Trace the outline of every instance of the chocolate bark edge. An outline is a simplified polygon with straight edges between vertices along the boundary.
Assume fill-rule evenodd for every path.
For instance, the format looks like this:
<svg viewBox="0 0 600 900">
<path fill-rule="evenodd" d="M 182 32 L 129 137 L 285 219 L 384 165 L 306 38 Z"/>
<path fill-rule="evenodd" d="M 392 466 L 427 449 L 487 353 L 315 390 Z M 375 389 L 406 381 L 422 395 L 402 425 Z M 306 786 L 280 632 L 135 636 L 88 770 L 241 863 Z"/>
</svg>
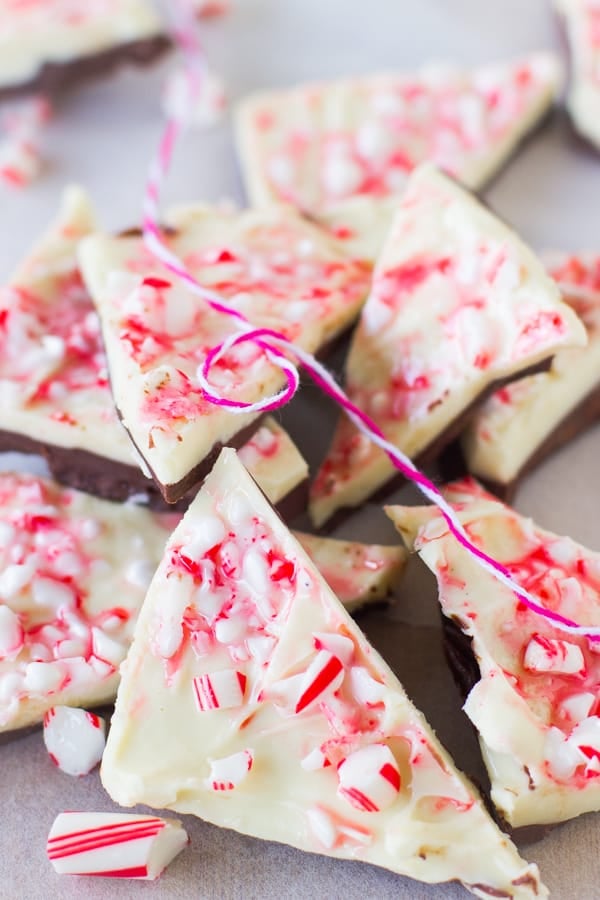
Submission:
<svg viewBox="0 0 600 900">
<path fill-rule="evenodd" d="M 481 677 L 479 666 L 472 648 L 472 640 L 462 630 L 460 623 L 448 618 L 440 610 L 444 654 L 447 663 L 464 703 L 470 692 Z M 522 826 L 514 828 L 506 821 L 492 803 L 490 796 L 490 787 L 488 783 L 481 789 L 488 811 L 503 830 L 508 833 L 517 844 L 522 845 L 534 843 L 544 838 L 549 832 L 563 823 L 556 823 Z M 470 724 L 479 739 L 479 734 L 476 727 Z M 478 786 L 482 788 L 480 780 Z"/>
<path fill-rule="evenodd" d="M 470 422 L 480 405 L 499 389 L 512 382 L 528 376 L 549 371 L 554 357 L 550 356 L 542 361 L 506 377 L 494 380 L 477 395 L 448 426 L 439 433 L 413 460 L 416 467 L 427 469 L 433 462 L 437 462 L 445 448 L 454 442 Z M 398 472 L 390 477 L 390 479 L 368 498 L 368 502 L 383 504 L 393 491 L 407 483 L 405 476 Z M 316 531 L 320 534 L 328 534 L 359 510 L 360 506 L 344 506 L 339 509 Z"/>
<path fill-rule="evenodd" d="M 73 86 L 77 86 L 83 80 L 91 79 L 111 72 L 119 66 L 129 63 L 140 66 L 150 65 L 172 45 L 167 35 L 158 34 L 154 36 L 119 44 L 92 54 L 81 56 L 65 62 L 45 62 L 33 78 L 15 85 L 0 86 L 0 101 L 12 99 L 28 93 L 39 92 L 50 95 L 55 95 Z"/>
<path fill-rule="evenodd" d="M 528 458 L 512 480 L 505 483 L 486 478 L 475 471 L 469 471 L 457 441 L 448 448 L 448 454 L 443 461 L 443 473 L 445 478 L 448 471 L 456 471 L 446 480 L 451 480 L 462 475 L 471 474 L 486 488 L 505 503 L 511 504 L 525 476 L 535 469 L 538 465 L 600 420 L 600 382 L 569 412 L 562 418 L 558 424 L 538 446 Z M 461 468 L 457 463 L 459 452 L 463 460 Z"/>
</svg>

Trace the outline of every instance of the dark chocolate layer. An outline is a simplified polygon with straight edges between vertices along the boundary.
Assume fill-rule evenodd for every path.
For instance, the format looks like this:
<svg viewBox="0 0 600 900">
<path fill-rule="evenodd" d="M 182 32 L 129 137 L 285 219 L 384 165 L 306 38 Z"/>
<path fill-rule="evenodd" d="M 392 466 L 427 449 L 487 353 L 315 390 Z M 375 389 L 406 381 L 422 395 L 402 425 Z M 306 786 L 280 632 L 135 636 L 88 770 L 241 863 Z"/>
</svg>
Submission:
<svg viewBox="0 0 600 900">
<path fill-rule="evenodd" d="M 490 491 L 506 503 L 511 503 L 525 475 L 532 471 L 545 459 L 570 442 L 580 434 L 600 420 L 600 383 L 582 399 L 560 422 L 556 427 L 539 445 L 523 465 L 514 479 L 507 483 L 498 482 L 481 476 L 476 472 L 471 473 Z M 462 456 L 459 445 L 454 443 L 445 462 L 454 465 L 455 470 L 459 468 L 457 462 L 458 454 Z M 462 463 L 463 475 L 467 472 L 466 464 L 463 457 Z"/>
<path fill-rule="evenodd" d="M 443 644 L 445 657 L 464 702 L 474 686 L 480 679 L 480 670 L 472 648 L 472 640 L 464 634 L 459 624 L 441 614 L 442 619 Z M 513 828 L 504 820 L 499 812 L 488 802 L 488 808 L 504 830 L 508 832 L 514 840 L 521 844 L 533 843 L 541 839 L 557 825 L 550 824 L 530 825 Z M 485 793 L 487 802 L 490 788 L 486 788 Z"/>
<path fill-rule="evenodd" d="M 428 446 L 418 454 L 414 461 L 415 465 L 421 469 L 426 468 L 438 460 L 445 448 L 454 442 L 470 422 L 480 405 L 499 389 L 515 380 L 537 373 L 548 371 L 551 367 L 552 357 L 518 372 L 508 377 L 496 380 L 487 386 L 461 413 L 449 426 L 436 436 Z M 379 503 L 385 502 L 393 491 L 402 486 L 407 481 L 402 474 L 398 473 L 391 476 L 389 480 L 369 498 L 370 502 Z M 359 507 L 342 507 L 318 530 L 322 533 L 329 533 L 356 511 Z"/>
<path fill-rule="evenodd" d="M 46 62 L 34 77 L 21 84 L 0 86 L 0 101 L 27 93 L 36 92 L 53 95 L 71 87 L 79 85 L 81 81 L 94 78 L 107 73 L 124 64 L 146 65 L 151 63 L 170 47 L 170 40 L 164 35 L 159 34 L 154 36 L 125 43 L 121 43 L 104 50 L 63 62 Z"/>
</svg>

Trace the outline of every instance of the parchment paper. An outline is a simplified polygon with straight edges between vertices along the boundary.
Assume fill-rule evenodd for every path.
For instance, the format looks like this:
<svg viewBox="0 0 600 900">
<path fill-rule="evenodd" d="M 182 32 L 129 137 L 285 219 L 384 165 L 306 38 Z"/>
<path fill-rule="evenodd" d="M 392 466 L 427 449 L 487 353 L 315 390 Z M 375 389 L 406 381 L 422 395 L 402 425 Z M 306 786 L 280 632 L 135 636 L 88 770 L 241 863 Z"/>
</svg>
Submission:
<svg viewBox="0 0 600 900">
<path fill-rule="evenodd" d="M 96 774 L 73 780 L 51 765 L 39 732 L 0 747 L 0 899 L 47 900 L 54 898 L 209 898 L 213 900 L 262 900 L 287 897 L 297 900 L 428 900 L 468 896 L 454 885 L 427 887 L 364 864 L 341 862 L 250 839 L 183 816 L 193 842 L 156 884 L 56 877 L 45 857 L 45 839 L 55 815 L 64 809 L 113 810 Z M 249 90 L 317 78 L 412 66 L 435 59 L 480 63 L 558 44 L 555 22 L 546 0 L 368 0 L 234 0 L 234 14 L 205 26 L 205 43 L 214 66 L 224 75 L 233 99 Z M 61 186 L 75 180 L 90 188 L 106 228 L 118 229 L 138 222 L 145 171 L 160 130 L 159 91 L 172 58 L 146 73 L 127 71 L 75 91 L 62 100 L 46 137 L 49 171 L 37 184 L 19 194 L 0 187 L 0 276 L 6 276 L 55 211 Z M 524 148 L 486 194 L 495 209 L 537 248 L 600 248 L 600 159 L 572 137 L 563 119 L 558 117 Z M 361 616 L 361 624 L 430 720 L 462 769 L 477 777 L 483 776 L 477 746 L 441 654 L 437 607 L 432 579 L 414 559 L 393 608 Z M 515 504 L 542 525 L 599 549 L 600 428 L 593 429 L 529 477 Z M 555 899 L 594 900 L 600 896 L 600 818 L 592 814 L 557 828 L 542 841 L 522 849 L 525 856 L 538 863 Z M 207 133 L 192 133 L 179 151 L 166 194 L 168 203 L 243 197 L 228 122 Z M 282 418 L 314 463 L 320 456 L 336 413 L 310 386 Z M 346 525 L 342 532 L 369 540 L 397 538 L 379 509 L 371 508 Z"/>
</svg>

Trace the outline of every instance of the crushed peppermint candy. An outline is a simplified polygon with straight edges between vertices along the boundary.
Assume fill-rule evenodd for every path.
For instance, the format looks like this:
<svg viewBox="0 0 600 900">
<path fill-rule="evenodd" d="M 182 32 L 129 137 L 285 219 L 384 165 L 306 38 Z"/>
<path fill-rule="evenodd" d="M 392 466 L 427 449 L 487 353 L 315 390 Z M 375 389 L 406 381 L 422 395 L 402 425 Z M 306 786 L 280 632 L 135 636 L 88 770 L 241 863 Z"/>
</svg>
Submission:
<svg viewBox="0 0 600 900">
<path fill-rule="evenodd" d="M 152 816 L 120 813 L 64 812 L 57 816 L 51 828 L 47 842 L 47 856 L 55 871 L 62 874 L 155 880 L 176 856 L 190 841 L 179 821 Z"/>
<path fill-rule="evenodd" d="M 49 709 L 44 716 L 43 731 L 45 745 L 51 759 L 60 770 L 69 775 L 76 776 L 86 775 L 100 763 L 105 746 L 106 726 L 105 720 L 93 713 L 79 708 L 60 706 Z"/>
</svg>

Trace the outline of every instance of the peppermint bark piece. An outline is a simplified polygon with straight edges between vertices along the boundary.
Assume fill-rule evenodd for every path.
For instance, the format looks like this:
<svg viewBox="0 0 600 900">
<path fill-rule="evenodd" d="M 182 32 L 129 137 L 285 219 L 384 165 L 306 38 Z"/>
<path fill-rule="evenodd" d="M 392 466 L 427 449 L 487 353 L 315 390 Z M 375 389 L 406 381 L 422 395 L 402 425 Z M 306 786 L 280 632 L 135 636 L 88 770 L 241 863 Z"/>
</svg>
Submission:
<svg viewBox="0 0 600 900">
<path fill-rule="evenodd" d="M 108 380 L 107 364 L 98 317 L 77 265 L 76 250 L 80 241 L 97 227 L 89 199 L 81 189 L 73 187 L 65 191 L 58 216 L 0 294 L 0 449 L 39 453 L 45 457 L 56 480 L 110 500 L 145 499 L 154 506 L 164 505 L 153 481 L 141 469 L 135 449 L 118 418 Z M 269 417 L 244 452 L 244 461 L 272 500 L 286 516 L 299 512 L 306 506 L 308 466 L 285 431 Z M 275 455 L 278 465 L 271 466 Z"/>
<path fill-rule="evenodd" d="M 85 4 L 74 0 L 33 0 L 27 3 L 16 0 L 0 0 L 0 98 L 24 91 L 41 90 L 48 93 L 88 76 L 98 74 L 124 61 L 141 64 L 149 62 L 167 48 L 168 40 L 162 33 L 162 24 L 151 3 L 146 0 L 86 0 Z"/>
<path fill-rule="evenodd" d="M 267 416 L 253 435 L 239 450 L 239 457 L 243 464 L 260 486 L 268 500 L 274 505 L 284 520 L 288 520 L 306 510 L 308 495 L 308 464 L 289 435 L 272 416 Z"/>
<path fill-rule="evenodd" d="M 515 381 L 496 392 L 479 409 L 461 438 L 462 450 L 468 470 L 506 500 L 510 499 L 521 477 L 537 465 L 544 457 L 570 440 L 600 418 L 600 257 L 595 253 L 574 255 L 554 255 L 546 257 L 549 272 L 559 284 L 565 301 L 571 306 L 585 325 L 588 335 L 587 347 L 561 351 L 554 356 L 551 371 Z"/>
<path fill-rule="evenodd" d="M 408 545 L 413 546 L 438 579 L 439 599 L 444 615 L 453 622 L 448 631 L 450 655 L 462 673 L 475 668 L 464 709 L 478 732 L 483 757 L 490 777 L 492 801 L 512 826 L 555 823 L 600 808 L 600 719 L 598 715 L 600 660 L 594 641 L 556 629 L 548 619 L 529 610 L 513 593 L 480 567 L 473 557 L 451 536 L 440 514 L 433 507 L 390 507 L 387 511 Z M 517 582 L 534 595 L 540 604 L 584 626 L 599 627 L 600 556 L 567 538 L 549 533 L 499 502 L 474 482 L 467 479 L 450 485 L 444 494 L 459 512 L 460 520 L 474 543 L 509 568 Z M 468 640 L 457 641 L 458 628 Z"/>
<path fill-rule="evenodd" d="M 80 188 L 70 188 L 64 193 L 57 218 L 20 266 L 7 285 L 0 290 L 0 449 L 39 453 L 45 456 L 53 474 L 59 481 L 113 499 L 123 499 L 153 487 L 153 482 L 141 472 L 128 437 L 117 417 L 108 383 L 107 369 L 98 316 L 82 280 L 76 257 L 76 250 L 80 240 L 95 230 L 96 222 L 89 200 Z"/>
<path fill-rule="evenodd" d="M 146 251 L 139 235 L 112 237 L 96 235 L 82 243 L 80 251 L 82 270 L 101 317 L 114 397 L 122 420 L 167 502 L 175 502 L 204 477 L 221 446 L 232 442 L 239 447 L 256 427 L 257 413 L 236 415 L 205 400 L 196 375 L 209 350 L 237 330 L 234 319 L 215 311 L 179 283 Z M 356 317 L 370 284 L 370 267 L 346 257 L 317 229 L 286 208 L 275 208 L 262 212 L 227 213 L 217 209 L 197 208 L 172 213 L 169 247 L 180 256 L 202 284 L 214 290 L 255 325 L 275 328 L 311 352 L 331 342 Z M 223 362 L 213 368 L 212 377 L 217 390 L 226 397 L 252 402 L 281 388 L 282 374 L 256 345 L 247 343 L 234 348 Z"/>
<path fill-rule="evenodd" d="M 393 216 L 395 201 L 404 188 L 410 171 L 423 161 L 432 161 L 471 189 L 478 189 L 492 176 L 549 109 L 560 90 L 562 75 L 559 60 L 549 53 L 537 53 L 521 59 L 469 69 L 446 65 L 430 65 L 415 73 L 380 74 L 252 95 L 240 105 L 237 120 L 237 142 L 250 203 L 259 206 L 285 201 L 322 220 L 354 252 L 375 260 Z"/>
<path fill-rule="evenodd" d="M 598 148 L 600 144 L 600 42 L 598 38 L 598 32 L 600 25 L 600 10 L 595 0 L 554 0 L 554 6 L 562 21 L 569 50 L 570 61 L 569 82 L 567 97 L 567 108 L 576 131 Z"/>
<path fill-rule="evenodd" d="M 501 384 L 537 367 L 563 347 L 585 345 L 585 330 L 572 310 L 562 302 L 558 288 L 538 260 L 518 236 L 461 187 L 427 163 L 413 173 L 376 268 L 371 292 L 354 335 L 346 366 L 346 390 L 351 399 L 377 423 L 389 441 L 418 463 L 430 461 L 464 427 L 476 404 Z M 396 471 L 386 454 L 366 439 L 346 417 L 340 419 L 329 451 L 312 486 L 310 510 L 314 523 L 320 525 L 340 508 L 357 506 L 391 480 Z"/>
<path fill-rule="evenodd" d="M 225 450 L 170 541 L 146 599 L 123 675 L 101 772 L 104 785 L 115 801 L 127 806 L 140 802 L 179 810 L 250 835 L 333 856 L 364 860 L 428 882 L 459 879 L 478 896 L 545 897 L 536 868 L 521 861 L 511 843 L 490 820 L 472 786 L 459 774 L 420 713 L 411 704 L 394 675 L 369 644 L 230 450 Z"/>
<path fill-rule="evenodd" d="M 294 530 L 292 534 L 304 549 L 334 593 L 343 604 L 347 611 L 354 612 L 370 604 L 380 602 L 392 591 L 398 580 L 407 561 L 407 555 L 401 547 L 368 544 L 318 536 Z"/>
<path fill-rule="evenodd" d="M 163 551 L 172 519 L 171 515 L 161 520 L 141 508 L 108 503 L 30 475 L 4 473 L 0 475 L 0 732 L 18 729 L 41 721 L 48 709 L 58 705 L 91 706 L 112 700 L 116 692 L 119 665 L 127 654 L 135 620 L 148 584 Z"/>
</svg>

